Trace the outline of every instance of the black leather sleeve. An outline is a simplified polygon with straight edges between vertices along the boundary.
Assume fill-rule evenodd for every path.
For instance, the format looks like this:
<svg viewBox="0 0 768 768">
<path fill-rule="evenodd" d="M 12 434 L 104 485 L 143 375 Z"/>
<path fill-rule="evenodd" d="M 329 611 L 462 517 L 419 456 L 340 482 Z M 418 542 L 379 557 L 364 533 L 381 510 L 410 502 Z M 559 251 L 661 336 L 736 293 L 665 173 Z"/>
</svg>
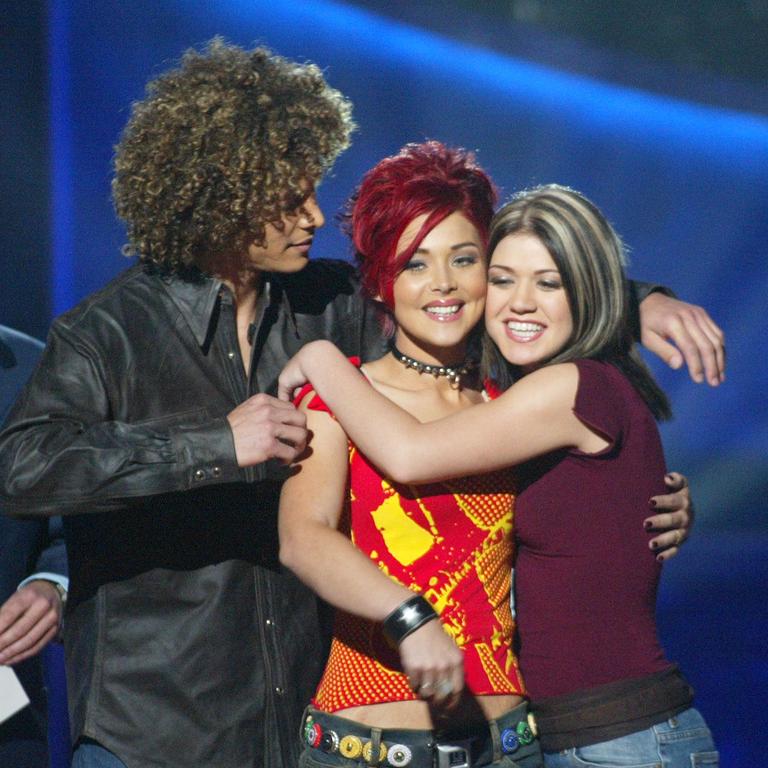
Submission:
<svg viewBox="0 0 768 768">
<path fill-rule="evenodd" d="M 657 292 L 676 299 L 676 294 L 669 288 L 660 284 L 654 283 L 649 283 L 640 281 L 630 280 L 630 294 L 632 298 L 638 305 L 652 293 Z"/>
<path fill-rule="evenodd" d="M 63 328 L 54 326 L 41 362 L 6 421 L 0 436 L 0 499 L 6 512 L 13 514 L 46 515 L 97 512 L 124 507 L 127 500 L 186 489 L 213 481 L 218 483 L 242 479 L 236 463 L 232 433 L 225 418 L 210 419 L 204 408 L 191 409 L 164 418 L 129 423 L 118 419 L 112 411 L 105 365 L 96 351 Z M 113 361 L 110 378 L 131 375 L 120 367 L 120 361 Z"/>
<path fill-rule="evenodd" d="M 639 341 L 641 337 L 641 327 L 640 322 L 639 307 L 642 301 L 652 293 L 658 292 L 676 299 L 674 292 L 665 286 L 659 284 L 630 280 L 629 285 L 630 303 L 629 314 L 633 337 Z"/>
</svg>

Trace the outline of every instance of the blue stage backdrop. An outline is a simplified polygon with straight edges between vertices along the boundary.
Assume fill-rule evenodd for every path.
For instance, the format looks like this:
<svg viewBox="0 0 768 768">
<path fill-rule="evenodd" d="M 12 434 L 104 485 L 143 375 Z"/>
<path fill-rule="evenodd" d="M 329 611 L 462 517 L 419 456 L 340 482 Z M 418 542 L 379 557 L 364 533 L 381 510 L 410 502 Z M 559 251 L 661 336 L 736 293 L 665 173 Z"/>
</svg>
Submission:
<svg viewBox="0 0 768 768">
<path fill-rule="evenodd" d="M 768 416 L 763 393 L 768 372 L 762 317 L 768 297 L 768 215 L 768 121 L 764 116 L 719 110 L 578 76 L 466 44 L 338 3 L 315 0 L 189 2 L 49 0 L 52 204 L 51 305 L 58 314 L 128 266 L 119 251 L 125 237 L 113 214 L 109 196 L 111 154 L 132 100 L 142 97 L 144 81 L 173 62 L 185 48 L 200 45 L 217 33 L 238 44 L 263 43 L 288 57 L 318 62 L 332 84 L 352 98 L 359 127 L 352 146 L 320 189 L 320 200 L 329 213 L 339 208 L 365 169 L 406 142 L 434 138 L 474 149 L 506 194 L 533 184 L 556 181 L 582 190 L 602 207 L 631 248 L 633 277 L 666 282 L 683 297 L 707 307 L 729 336 L 728 381 L 713 390 L 651 362 L 674 403 L 677 418 L 664 430 L 669 466 L 690 475 L 699 512 L 693 540 L 666 570 L 659 611 L 663 641 L 697 688 L 699 705 L 713 727 L 726 766 L 762 766 L 768 743 L 760 711 L 768 696 L 768 665 L 764 657 L 768 539 L 765 516 L 768 469 Z M 316 241 L 315 256 L 349 257 L 346 239 L 329 224 Z M 10 303 L 26 301 L 22 295 L 3 298 Z"/>
</svg>

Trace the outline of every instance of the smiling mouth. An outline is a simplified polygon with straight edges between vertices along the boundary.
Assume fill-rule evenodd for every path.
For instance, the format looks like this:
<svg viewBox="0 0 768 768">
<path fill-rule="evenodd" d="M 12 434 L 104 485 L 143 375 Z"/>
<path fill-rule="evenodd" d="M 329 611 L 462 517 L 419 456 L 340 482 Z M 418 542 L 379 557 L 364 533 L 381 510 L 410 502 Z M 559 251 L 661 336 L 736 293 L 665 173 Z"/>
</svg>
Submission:
<svg viewBox="0 0 768 768">
<path fill-rule="evenodd" d="M 456 304 L 444 305 L 432 305 L 424 307 L 424 311 L 432 318 L 440 322 L 445 322 L 455 319 L 461 312 L 464 306 L 461 302 Z"/>
<path fill-rule="evenodd" d="M 540 337 L 547 327 L 539 323 L 515 321 L 507 321 L 504 324 L 508 334 L 513 340 L 525 343 L 532 341 Z"/>
</svg>

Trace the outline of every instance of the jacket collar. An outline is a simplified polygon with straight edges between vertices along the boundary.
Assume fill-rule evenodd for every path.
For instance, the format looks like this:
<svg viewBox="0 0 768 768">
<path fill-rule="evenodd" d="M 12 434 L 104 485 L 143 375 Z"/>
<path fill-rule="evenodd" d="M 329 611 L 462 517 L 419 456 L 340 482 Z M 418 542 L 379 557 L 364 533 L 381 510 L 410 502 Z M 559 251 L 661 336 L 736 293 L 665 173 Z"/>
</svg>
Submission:
<svg viewBox="0 0 768 768">
<path fill-rule="evenodd" d="M 228 290 L 221 280 L 202 274 L 191 279 L 172 274 L 161 278 L 169 295 L 189 326 L 199 346 L 203 348 L 213 330 L 212 325 L 217 314 L 217 308 L 223 292 Z M 293 309 L 290 303 L 288 292 L 284 290 L 279 276 L 271 273 L 265 273 L 264 292 L 268 306 L 273 300 L 281 302 L 295 331 L 298 335 Z"/>
<path fill-rule="evenodd" d="M 199 346 L 203 347 L 208 337 L 211 324 L 223 284 L 220 280 L 203 275 L 197 275 L 191 278 L 182 277 L 178 275 L 172 274 L 162 276 L 161 280 L 167 292 L 190 328 Z"/>
</svg>

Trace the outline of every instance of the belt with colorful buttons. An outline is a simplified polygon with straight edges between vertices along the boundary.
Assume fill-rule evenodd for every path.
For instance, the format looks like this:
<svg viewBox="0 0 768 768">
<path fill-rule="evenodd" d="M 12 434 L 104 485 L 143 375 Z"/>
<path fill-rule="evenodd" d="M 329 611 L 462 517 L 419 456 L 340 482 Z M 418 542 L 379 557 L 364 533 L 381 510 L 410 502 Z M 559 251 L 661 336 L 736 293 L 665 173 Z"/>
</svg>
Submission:
<svg viewBox="0 0 768 768">
<path fill-rule="evenodd" d="M 305 744 L 311 750 L 356 761 L 363 760 L 367 765 L 396 768 L 431 766 L 468 766 L 492 763 L 496 758 L 495 751 L 502 755 L 511 755 L 532 745 L 532 749 L 538 748 L 534 743 L 537 734 L 535 720 L 523 704 L 495 720 L 495 729 L 483 725 L 476 733 L 464 734 L 456 740 L 427 731 L 399 729 L 375 729 L 351 720 L 308 708 L 304 718 L 302 735 Z M 494 731 L 498 732 L 498 746 L 494 751 Z"/>
</svg>

